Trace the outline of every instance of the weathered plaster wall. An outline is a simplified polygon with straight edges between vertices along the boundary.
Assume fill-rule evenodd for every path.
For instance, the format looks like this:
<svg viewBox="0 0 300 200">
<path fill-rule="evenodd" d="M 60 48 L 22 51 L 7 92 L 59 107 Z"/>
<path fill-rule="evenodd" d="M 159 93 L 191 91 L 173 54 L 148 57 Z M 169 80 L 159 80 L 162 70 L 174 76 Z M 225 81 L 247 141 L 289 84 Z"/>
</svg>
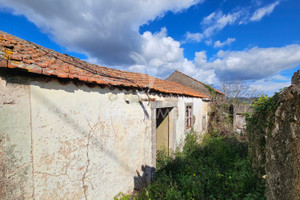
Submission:
<svg viewBox="0 0 300 200">
<path fill-rule="evenodd" d="M 83 85 L 79 88 L 73 84 L 62 85 L 55 81 L 49 83 L 33 82 L 31 86 L 32 126 L 35 197 L 39 199 L 85 199 L 112 199 L 119 191 L 128 192 L 133 189 L 133 177 L 137 175 L 136 170 L 141 171 L 142 165 L 152 166 L 151 153 L 151 121 L 144 112 L 150 112 L 149 106 L 145 105 L 145 111 L 138 102 L 138 98 L 130 92 L 126 93 L 115 90 L 92 88 Z M 127 104 L 125 100 L 130 100 Z"/>
<path fill-rule="evenodd" d="M 190 130 L 186 130 L 186 121 L 185 119 L 186 115 L 185 110 L 186 112 L 186 105 L 188 104 L 192 105 L 193 111 L 193 116 L 194 122 L 193 129 L 197 132 L 201 134 L 203 134 L 203 130 L 205 130 L 202 126 L 202 119 L 203 115 L 207 116 L 208 110 L 209 109 L 208 102 L 204 102 L 201 98 L 197 98 L 180 97 L 178 103 L 178 113 L 176 121 L 176 137 L 177 145 L 179 145 L 179 141 L 181 144 L 185 137 L 186 132 Z"/>
<path fill-rule="evenodd" d="M 6 74 L 0 80 L 0 175 L 5 178 L 0 180 L 0 194 L 2 199 L 111 199 L 120 192 L 129 192 L 140 183 L 136 170 L 142 175 L 144 170 L 147 175 L 146 179 L 151 178 L 150 173 L 155 165 L 155 158 L 156 146 L 151 123 L 157 119 L 150 119 L 153 115 L 150 102 L 145 101 L 139 102 L 137 94 L 131 91 L 102 89 L 98 87 L 91 88 L 84 85 L 78 86 L 73 83 L 63 84 L 55 80 L 48 79 L 13 76 Z M 200 133 L 202 129 L 202 116 L 207 113 L 207 104 L 196 98 L 178 97 L 168 97 L 152 94 L 150 98 L 155 98 L 157 102 L 175 102 L 172 117 L 174 121 L 174 149 L 179 145 L 179 141 L 185 137 L 185 103 L 193 103 L 193 113 L 195 117 L 194 129 Z M 139 94 L 140 99 L 147 99 L 146 95 Z"/>
<path fill-rule="evenodd" d="M 30 89 L 24 78 L 6 76 L 6 79 L 0 73 L 0 178 L 0 199 L 31 199 L 33 192 L 32 160 L 31 153 L 32 148 L 31 141 L 31 127 L 30 104 Z M 15 84 L 12 82 L 21 82 L 24 84 Z"/>
</svg>

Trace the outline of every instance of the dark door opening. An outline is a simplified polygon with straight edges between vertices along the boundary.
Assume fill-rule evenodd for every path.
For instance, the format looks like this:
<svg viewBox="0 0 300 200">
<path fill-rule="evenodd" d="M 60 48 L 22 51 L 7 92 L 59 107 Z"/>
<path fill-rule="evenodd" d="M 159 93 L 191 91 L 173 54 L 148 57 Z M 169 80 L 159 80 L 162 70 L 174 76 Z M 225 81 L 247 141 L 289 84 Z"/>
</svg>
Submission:
<svg viewBox="0 0 300 200">
<path fill-rule="evenodd" d="M 173 108 L 157 108 L 156 111 L 156 148 L 157 152 L 159 150 L 165 149 L 169 152 L 173 147 L 173 122 L 173 115 L 170 113 L 174 113 L 172 111 Z"/>
</svg>

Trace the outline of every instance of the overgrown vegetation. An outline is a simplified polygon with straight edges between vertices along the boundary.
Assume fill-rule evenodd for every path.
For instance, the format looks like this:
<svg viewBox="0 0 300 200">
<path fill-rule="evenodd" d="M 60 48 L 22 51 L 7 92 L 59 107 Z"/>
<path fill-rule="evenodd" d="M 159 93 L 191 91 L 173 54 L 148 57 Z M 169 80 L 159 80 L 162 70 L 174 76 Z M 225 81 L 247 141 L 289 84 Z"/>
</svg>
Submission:
<svg viewBox="0 0 300 200">
<path fill-rule="evenodd" d="M 208 133 L 213 136 L 227 136 L 232 135 L 233 125 L 233 118 L 232 113 L 229 112 L 230 108 L 230 104 L 229 104 L 225 101 L 213 101 L 215 102 L 211 102 L 210 108 L 211 108 L 208 119 L 209 119 L 208 124 Z"/>
<path fill-rule="evenodd" d="M 233 137 L 211 137 L 207 136 L 203 139 L 201 144 L 199 144 L 199 137 L 192 132 L 187 134 L 182 152 L 177 152 L 175 156 L 169 156 L 164 153 L 159 154 L 157 162 L 158 171 L 154 182 L 132 196 L 123 196 L 122 199 L 180 199 L 223 200 L 252 200 L 265 199 L 264 194 L 264 183 L 262 179 L 257 179 L 253 176 L 248 157 L 247 143 L 240 141 Z"/>
</svg>

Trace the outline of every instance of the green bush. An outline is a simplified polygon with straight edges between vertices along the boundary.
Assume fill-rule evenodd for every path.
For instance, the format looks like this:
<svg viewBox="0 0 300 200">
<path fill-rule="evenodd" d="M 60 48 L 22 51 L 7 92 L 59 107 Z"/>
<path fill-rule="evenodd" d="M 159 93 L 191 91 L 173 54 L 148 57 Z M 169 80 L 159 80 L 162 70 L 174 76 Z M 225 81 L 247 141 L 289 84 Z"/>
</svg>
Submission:
<svg viewBox="0 0 300 200">
<path fill-rule="evenodd" d="M 198 143 L 198 136 L 194 133 L 189 133 L 185 140 L 185 144 L 181 153 L 177 153 L 175 157 L 157 157 L 162 158 L 164 162 L 158 161 L 160 168 L 157 172 L 155 181 L 139 192 L 131 199 L 182 199 L 198 199 L 236 200 L 265 199 L 264 194 L 264 181 L 258 180 L 253 176 L 248 157 L 247 150 L 247 143 L 241 142 L 234 138 L 210 137 L 206 136 L 201 144 Z"/>
</svg>

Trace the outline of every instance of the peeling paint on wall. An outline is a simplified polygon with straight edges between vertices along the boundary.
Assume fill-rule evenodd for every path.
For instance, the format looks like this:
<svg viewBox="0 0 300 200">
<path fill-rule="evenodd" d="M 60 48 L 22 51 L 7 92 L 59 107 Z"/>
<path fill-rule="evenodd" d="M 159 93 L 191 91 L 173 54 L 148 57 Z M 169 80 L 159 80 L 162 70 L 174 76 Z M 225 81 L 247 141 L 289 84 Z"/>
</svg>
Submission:
<svg viewBox="0 0 300 200">
<path fill-rule="evenodd" d="M 33 194 L 32 164 L 31 151 L 31 138 L 30 115 L 29 92 L 29 85 L 21 85 L 7 82 L 7 80 L 0 76 L 0 146 L 1 152 L 0 159 L 0 167 L 2 176 L 0 184 L 1 188 L 1 199 L 31 199 Z"/>
<path fill-rule="evenodd" d="M 140 92 L 139 96 L 131 91 L 121 91 L 117 89 L 111 90 L 107 88 L 101 89 L 97 87 L 91 88 L 85 85 L 78 87 L 72 83 L 63 85 L 55 80 L 42 81 L 34 79 L 17 77 L 8 81 L 0 75 L 0 123 L 0 149 L 4 149 L 4 153 L 0 153 L 0 169 L 5 178 L 4 189 L 0 189 L 0 195 L 12 197 L 18 199 L 111 199 L 120 192 L 129 192 L 145 179 L 149 179 L 155 168 L 155 142 L 152 129 L 152 111 L 148 102 L 139 102 L 139 99 L 147 99 L 147 95 Z M 174 148 L 179 140 L 185 137 L 185 102 L 192 102 L 194 106 L 195 124 L 195 130 L 201 132 L 202 128 L 202 116 L 207 114 L 207 106 L 201 99 L 182 97 L 167 97 L 153 94 L 149 96 L 160 102 L 178 100 L 174 115 L 175 129 Z"/>
<path fill-rule="evenodd" d="M 43 83 L 37 82 L 33 82 L 31 86 L 31 101 L 33 124 L 33 145 L 40 147 L 34 149 L 35 181 L 37 198 L 41 198 L 40 194 L 50 196 L 55 195 L 61 199 L 66 193 L 73 195 L 73 191 L 80 191 L 78 194 L 80 198 L 99 199 L 110 199 L 121 191 L 130 191 L 133 187 L 133 177 L 136 176 L 136 170 L 141 168 L 142 165 L 151 165 L 151 142 L 150 138 L 151 132 L 148 127 L 151 125 L 151 120 L 144 121 L 144 113 L 140 106 L 137 102 L 128 104 L 124 100 L 128 96 L 118 90 L 114 91 L 107 89 L 100 90 L 96 88 L 89 88 L 83 85 L 80 89 L 71 84 L 63 86 L 56 82 Z M 55 184 L 63 185 L 63 189 L 58 191 L 57 187 L 50 187 Z M 45 162 L 45 158 L 52 155 L 52 162 Z M 75 198 L 72 196 L 65 196 L 63 197 L 69 199 Z M 62 90 L 61 87 L 67 87 L 67 90 Z M 127 98 L 132 99 L 131 95 Z"/>
</svg>

